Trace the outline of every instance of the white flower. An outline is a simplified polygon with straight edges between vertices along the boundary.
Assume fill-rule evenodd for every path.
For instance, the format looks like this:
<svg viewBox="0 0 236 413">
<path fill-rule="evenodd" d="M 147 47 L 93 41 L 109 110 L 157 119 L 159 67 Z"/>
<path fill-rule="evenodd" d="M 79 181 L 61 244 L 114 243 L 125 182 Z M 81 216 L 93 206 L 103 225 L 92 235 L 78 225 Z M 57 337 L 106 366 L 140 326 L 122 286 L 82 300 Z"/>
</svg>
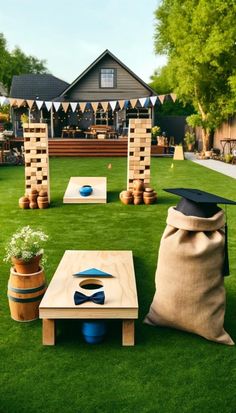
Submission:
<svg viewBox="0 0 236 413">
<path fill-rule="evenodd" d="M 43 231 L 38 230 L 34 230 L 29 226 L 25 226 L 14 234 L 13 235 L 6 247 L 6 254 L 3 261 L 10 261 L 11 257 L 20 258 L 26 261 L 28 261 L 35 256 L 42 255 L 44 251 L 42 247 L 42 244 L 47 241 L 48 237 Z"/>
</svg>

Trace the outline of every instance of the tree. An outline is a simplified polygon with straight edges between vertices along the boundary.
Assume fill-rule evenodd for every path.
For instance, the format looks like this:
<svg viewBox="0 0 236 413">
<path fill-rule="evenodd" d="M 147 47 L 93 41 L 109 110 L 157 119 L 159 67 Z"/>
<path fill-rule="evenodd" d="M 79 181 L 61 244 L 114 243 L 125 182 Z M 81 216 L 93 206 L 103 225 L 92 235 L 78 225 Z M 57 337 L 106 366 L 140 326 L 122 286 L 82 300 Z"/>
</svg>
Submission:
<svg viewBox="0 0 236 413">
<path fill-rule="evenodd" d="M 0 81 L 7 89 L 9 92 L 11 84 L 13 75 L 17 75 L 31 73 L 38 73 L 40 74 L 45 73 L 49 73 L 45 65 L 46 62 L 44 60 L 40 60 L 35 57 L 30 55 L 28 56 L 17 46 L 12 52 L 8 52 L 6 40 L 1 32 L 0 35 L 0 57 L 1 55 L 0 64 Z"/>
<path fill-rule="evenodd" d="M 150 77 L 151 81 L 148 85 L 160 95 L 165 94 L 170 94 L 174 90 L 174 86 L 172 82 L 172 75 L 169 69 L 168 65 L 162 67 L 155 70 L 153 75 Z M 190 104 L 184 104 L 178 99 L 174 102 L 171 100 L 165 100 L 163 104 L 159 107 L 158 111 L 159 115 L 167 116 L 171 115 L 175 115 L 186 116 L 193 114 L 195 112 L 193 106 Z"/>
<path fill-rule="evenodd" d="M 163 0 L 160 6 L 155 13 L 156 22 L 155 29 L 155 49 L 157 53 L 165 53 L 168 57 L 168 70 L 171 75 L 171 81 L 175 85 L 174 90 L 180 101 L 192 103 L 198 114 L 190 117 L 190 125 L 202 125 L 203 150 L 209 149 L 211 133 L 225 120 L 235 112 L 236 106 L 236 29 L 235 21 L 236 5 L 235 0 Z"/>
</svg>

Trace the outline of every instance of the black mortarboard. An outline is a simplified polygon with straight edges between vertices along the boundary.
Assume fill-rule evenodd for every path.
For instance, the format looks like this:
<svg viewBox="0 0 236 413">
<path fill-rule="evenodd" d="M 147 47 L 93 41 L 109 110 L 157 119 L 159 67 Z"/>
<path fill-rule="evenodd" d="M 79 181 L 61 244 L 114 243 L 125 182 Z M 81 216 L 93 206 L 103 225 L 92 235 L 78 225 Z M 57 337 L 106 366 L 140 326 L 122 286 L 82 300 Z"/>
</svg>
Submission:
<svg viewBox="0 0 236 413">
<path fill-rule="evenodd" d="M 229 204 L 236 205 L 236 202 L 207 192 L 200 190 L 196 189 L 184 188 L 175 188 L 171 189 L 164 189 L 164 191 L 177 195 L 189 200 L 197 203 L 218 204 Z"/>
<path fill-rule="evenodd" d="M 200 190 L 196 189 L 184 188 L 175 188 L 173 189 L 163 189 L 167 192 L 172 193 L 181 197 L 182 198 L 177 205 L 176 209 L 186 215 L 190 216 L 195 216 L 208 218 L 213 216 L 216 212 L 220 210 L 217 206 L 217 204 L 227 204 L 236 205 L 236 202 L 230 200 L 207 192 Z"/>
<path fill-rule="evenodd" d="M 177 195 L 181 197 L 181 199 L 177 205 L 175 209 L 188 216 L 194 216 L 208 218 L 212 217 L 212 216 L 221 209 L 217 207 L 217 204 L 223 204 L 236 205 L 236 202 L 204 191 L 196 189 L 184 188 L 176 188 L 172 189 L 164 189 L 164 191 Z M 223 272 L 224 276 L 229 274 L 228 252 L 227 231 L 227 224 L 225 227 L 225 259 Z"/>
</svg>

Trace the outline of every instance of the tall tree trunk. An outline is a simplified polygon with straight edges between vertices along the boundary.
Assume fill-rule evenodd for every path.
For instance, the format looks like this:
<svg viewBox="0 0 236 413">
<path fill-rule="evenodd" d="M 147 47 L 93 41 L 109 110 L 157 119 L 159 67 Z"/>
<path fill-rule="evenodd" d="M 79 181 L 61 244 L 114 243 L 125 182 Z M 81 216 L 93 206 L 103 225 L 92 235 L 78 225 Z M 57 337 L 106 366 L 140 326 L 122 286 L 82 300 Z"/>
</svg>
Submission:
<svg viewBox="0 0 236 413">
<path fill-rule="evenodd" d="M 210 150 L 210 131 L 207 129 L 202 128 L 202 138 L 203 150 L 204 152 Z"/>
<path fill-rule="evenodd" d="M 208 128 L 204 128 L 202 125 L 202 138 L 203 150 L 204 152 L 210 150 L 210 131 Z M 201 116 L 203 122 L 206 121 L 207 117 L 206 113 L 204 111 L 202 106 L 200 102 L 198 100 L 198 106 Z"/>
</svg>

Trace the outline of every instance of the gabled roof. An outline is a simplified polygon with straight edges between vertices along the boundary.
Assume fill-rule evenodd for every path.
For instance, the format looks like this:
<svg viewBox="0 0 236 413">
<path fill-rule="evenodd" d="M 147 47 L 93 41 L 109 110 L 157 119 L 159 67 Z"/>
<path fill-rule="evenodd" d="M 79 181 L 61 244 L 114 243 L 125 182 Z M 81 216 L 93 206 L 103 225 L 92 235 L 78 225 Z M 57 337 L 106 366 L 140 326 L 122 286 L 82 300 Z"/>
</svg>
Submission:
<svg viewBox="0 0 236 413">
<path fill-rule="evenodd" d="M 62 93 L 69 85 L 68 83 L 50 74 L 21 74 L 23 75 L 13 76 L 10 93 L 10 97 L 26 99 L 39 100 L 52 100 L 56 96 Z"/>
<path fill-rule="evenodd" d="M 70 89 L 72 89 L 74 85 L 78 83 L 94 66 L 106 56 L 108 55 L 109 56 L 113 59 L 127 71 L 139 82 L 154 95 L 156 95 L 156 92 L 149 86 L 140 78 L 123 63 L 114 55 L 107 49 L 98 57 L 98 58 L 81 73 L 69 86 L 68 88 L 63 91 L 60 96 L 62 96 L 67 93 Z"/>
</svg>

